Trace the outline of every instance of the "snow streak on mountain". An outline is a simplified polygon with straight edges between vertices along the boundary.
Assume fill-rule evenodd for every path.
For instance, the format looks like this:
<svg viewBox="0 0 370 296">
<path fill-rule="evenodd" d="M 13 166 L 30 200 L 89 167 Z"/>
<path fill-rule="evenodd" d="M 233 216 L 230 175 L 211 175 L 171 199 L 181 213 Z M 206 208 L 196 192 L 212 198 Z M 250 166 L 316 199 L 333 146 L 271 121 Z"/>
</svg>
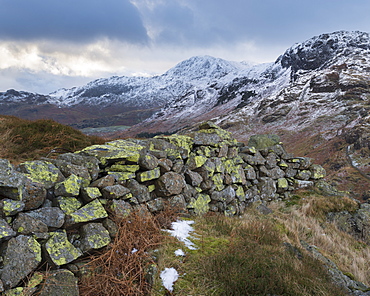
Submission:
<svg viewBox="0 0 370 296">
<path fill-rule="evenodd" d="M 232 62 L 208 56 L 193 57 L 180 63 L 162 75 L 151 77 L 114 77 L 92 81 L 85 86 L 58 90 L 47 96 L 10 90 L 0 95 L 0 104 L 3 114 L 17 115 L 27 118 L 47 117 L 78 127 L 116 125 L 121 124 L 133 126 L 124 135 L 134 135 L 140 132 L 173 132 L 203 120 L 213 119 L 226 126 L 242 126 L 237 131 L 246 135 L 256 131 L 283 128 L 293 130 L 302 129 L 326 116 L 331 118 L 333 128 L 345 126 L 367 115 L 369 98 L 370 40 L 368 33 L 339 31 L 314 37 L 302 43 L 293 45 L 273 63 L 251 66 L 244 63 Z M 326 129 L 327 124 L 317 126 Z"/>
</svg>

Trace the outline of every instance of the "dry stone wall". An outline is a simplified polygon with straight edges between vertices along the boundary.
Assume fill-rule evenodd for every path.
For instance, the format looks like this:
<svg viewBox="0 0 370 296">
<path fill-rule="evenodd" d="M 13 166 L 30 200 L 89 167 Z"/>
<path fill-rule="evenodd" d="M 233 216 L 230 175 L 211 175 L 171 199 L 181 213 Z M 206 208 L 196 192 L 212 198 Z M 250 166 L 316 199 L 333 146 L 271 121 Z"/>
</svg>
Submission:
<svg viewBox="0 0 370 296">
<path fill-rule="evenodd" d="M 315 181 L 325 176 L 325 171 L 321 166 L 313 164 L 311 158 L 295 157 L 287 152 L 274 136 L 253 136 L 248 146 L 235 140 L 231 134 L 210 123 L 202 123 L 197 132 L 187 135 L 158 136 L 154 138 L 142 140 L 137 139 L 117 140 L 101 145 L 90 146 L 78 152 L 59 155 L 56 159 L 45 159 L 26 162 L 14 167 L 5 159 L 0 159 L 0 290 L 9 294 L 22 292 L 27 296 L 38 290 L 44 280 L 42 274 L 34 271 L 41 265 L 47 263 L 59 278 L 68 279 L 69 295 L 78 295 L 76 276 L 78 268 L 74 261 L 94 250 L 107 246 L 115 235 L 116 227 L 107 213 L 124 216 L 135 210 L 157 212 L 169 207 L 194 214 L 203 214 L 209 211 L 218 212 L 228 215 L 242 214 L 248 204 L 259 200 L 266 201 L 288 198 L 290 192 L 299 187 L 313 185 Z M 33 274 L 32 279 L 24 285 L 23 281 Z M 46 293 L 54 294 L 49 286 Z"/>
</svg>

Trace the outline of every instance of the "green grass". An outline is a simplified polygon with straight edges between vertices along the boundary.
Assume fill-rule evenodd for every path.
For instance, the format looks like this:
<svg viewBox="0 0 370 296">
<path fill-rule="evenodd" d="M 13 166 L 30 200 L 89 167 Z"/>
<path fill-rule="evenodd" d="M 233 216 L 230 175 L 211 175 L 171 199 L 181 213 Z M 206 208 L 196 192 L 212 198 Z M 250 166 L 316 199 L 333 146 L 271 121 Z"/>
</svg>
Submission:
<svg viewBox="0 0 370 296">
<path fill-rule="evenodd" d="M 275 221 L 271 216 L 261 216 L 252 210 L 241 218 L 218 216 L 197 217 L 194 226 L 196 230 L 194 242 L 198 246 L 197 250 L 187 250 L 187 256 L 183 258 L 176 257 L 172 254 L 180 245 L 171 239 L 171 243 L 165 244 L 160 252 L 159 266 L 176 268 L 181 276 L 175 284 L 173 295 L 258 295 L 337 295 L 346 295 L 332 283 L 327 272 L 320 262 L 313 258 L 300 247 L 287 244 L 281 230 L 283 226 Z M 157 284 L 152 295 L 166 295 L 164 288 Z"/>
</svg>

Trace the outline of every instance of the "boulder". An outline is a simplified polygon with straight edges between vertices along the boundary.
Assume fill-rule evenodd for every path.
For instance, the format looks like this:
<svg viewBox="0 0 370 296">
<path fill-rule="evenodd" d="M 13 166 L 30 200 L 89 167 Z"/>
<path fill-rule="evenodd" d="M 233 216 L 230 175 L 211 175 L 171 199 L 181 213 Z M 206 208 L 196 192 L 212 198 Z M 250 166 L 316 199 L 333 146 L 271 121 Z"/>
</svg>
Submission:
<svg viewBox="0 0 370 296">
<path fill-rule="evenodd" d="M 119 218 L 124 218 L 126 217 L 132 212 L 133 208 L 131 204 L 130 203 L 123 200 L 112 200 L 108 205 L 110 210 L 114 215 L 115 216 Z"/>
<path fill-rule="evenodd" d="M 25 209 L 25 205 L 23 201 L 19 201 L 10 199 L 2 199 L 4 200 L 0 200 L 0 212 L 1 212 L 3 216 L 13 216 Z"/>
<path fill-rule="evenodd" d="M 203 166 L 206 162 L 208 160 L 207 157 L 199 155 L 195 155 L 194 154 L 190 155 L 186 163 L 186 167 L 190 170 L 194 170 Z"/>
<path fill-rule="evenodd" d="M 81 223 L 93 221 L 109 217 L 106 211 L 100 201 L 95 199 L 89 203 L 82 207 L 76 211 L 66 216 L 65 226 L 68 227 L 72 226 L 76 224 Z"/>
<path fill-rule="evenodd" d="M 13 237 L 16 236 L 16 233 L 5 220 L 0 218 L 0 242 L 8 240 Z"/>
<path fill-rule="evenodd" d="M 65 178 L 61 172 L 56 166 L 51 163 L 46 161 L 37 160 L 35 161 L 27 161 L 21 164 L 17 168 L 17 170 L 27 175 L 32 181 L 40 183 L 44 185 L 46 189 L 52 188 L 55 184 L 64 180 Z"/>
<path fill-rule="evenodd" d="M 222 138 L 216 133 L 209 133 L 203 132 L 199 132 L 195 134 L 194 139 L 194 145 L 205 146 L 215 146 L 220 143 L 222 142 Z"/>
<path fill-rule="evenodd" d="M 12 228 L 17 232 L 26 235 L 28 235 L 36 233 L 47 233 L 48 231 L 48 227 L 45 223 L 40 220 L 23 213 L 19 213 L 18 217 L 13 221 Z"/>
<path fill-rule="evenodd" d="M 5 253 L 3 257 L 3 268 L 0 277 L 3 283 L 5 288 L 8 289 L 15 287 L 19 282 L 27 277 L 41 262 L 41 247 L 39 243 L 31 236 L 19 235 L 19 236 L 12 238 L 8 241 Z"/>
<path fill-rule="evenodd" d="M 163 174 L 167 172 L 171 171 L 171 169 L 173 165 L 172 161 L 168 159 L 164 158 L 162 158 L 158 160 L 158 164 L 160 168 L 161 172 L 161 174 Z"/>
<path fill-rule="evenodd" d="M 25 206 L 24 210 L 28 211 L 29 210 L 36 209 L 38 208 L 45 202 L 47 194 L 47 190 L 43 184 L 39 182 L 35 182 L 28 178 L 25 180 L 23 193 L 22 200 L 24 202 Z"/>
<path fill-rule="evenodd" d="M 265 157 L 266 161 L 265 165 L 268 170 L 270 170 L 277 167 L 277 155 L 275 153 L 271 153 L 271 152 Z"/>
<path fill-rule="evenodd" d="M 9 161 L 4 159 L 0 159 L 0 195 L 14 200 L 22 200 L 24 193 L 24 184 L 26 180 L 25 176 L 15 171 Z"/>
<path fill-rule="evenodd" d="M 39 293 L 40 296 L 49 296 L 54 295 L 67 296 L 78 296 L 79 294 L 78 284 L 78 280 L 71 271 L 64 269 L 58 269 L 60 270 L 50 271 L 45 280 L 45 282 L 42 286 L 41 290 Z"/>
<path fill-rule="evenodd" d="M 59 159 L 70 163 L 78 166 L 87 168 L 89 173 L 92 180 L 97 180 L 100 169 L 99 166 L 99 162 L 97 158 L 76 153 L 66 153 L 64 154 L 58 155 L 57 159 Z"/>
<path fill-rule="evenodd" d="M 43 247 L 49 261 L 52 265 L 61 266 L 71 262 L 83 255 L 81 251 L 73 246 L 69 241 L 65 230 L 60 230 L 51 233 L 51 237 L 47 241 Z"/>
<path fill-rule="evenodd" d="M 96 187 L 100 189 L 101 189 L 107 186 L 111 186 L 115 184 L 115 177 L 112 175 L 108 175 L 106 176 L 105 176 L 96 180 L 89 185 L 91 187 Z"/>
<path fill-rule="evenodd" d="M 57 196 L 78 196 L 82 187 L 86 182 L 87 181 L 87 185 L 89 184 L 88 180 L 84 180 L 84 179 L 73 174 L 67 178 L 63 181 L 55 184 L 54 194 Z"/>
<path fill-rule="evenodd" d="M 308 181 L 311 177 L 311 172 L 308 170 L 299 170 L 295 177 L 300 180 Z"/>
<path fill-rule="evenodd" d="M 148 201 L 146 204 L 150 212 L 154 213 L 157 212 L 162 211 L 164 208 L 164 202 L 163 198 L 156 198 L 156 199 Z"/>
<path fill-rule="evenodd" d="M 129 197 L 130 190 L 127 188 L 121 185 L 117 184 L 118 185 L 107 186 L 102 189 L 102 194 L 103 198 L 108 199 L 119 199 L 121 198 L 126 199 L 131 197 L 131 194 Z"/>
<path fill-rule="evenodd" d="M 174 195 L 180 194 L 185 186 L 185 181 L 182 175 L 172 172 L 167 172 L 159 178 L 157 179 L 156 184 L 156 191 L 158 195 L 158 196 L 162 196 L 166 197 Z"/>
<path fill-rule="evenodd" d="M 276 185 L 275 181 L 271 178 L 267 177 L 263 177 L 262 179 L 261 177 L 257 186 L 260 192 L 261 199 L 266 200 L 270 200 L 275 198 L 276 190 Z"/>
<path fill-rule="evenodd" d="M 59 196 L 55 198 L 57 199 L 56 200 L 59 208 L 67 215 L 76 211 L 82 206 L 82 204 L 80 200 L 74 197 L 71 197 Z"/>
<path fill-rule="evenodd" d="M 136 177 L 137 181 L 142 182 L 144 182 L 157 179 L 160 177 L 161 172 L 159 167 L 155 168 L 155 169 L 138 173 L 137 173 Z"/>
<path fill-rule="evenodd" d="M 154 156 L 150 154 L 142 154 L 139 159 L 138 162 L 139 165 L 142 169 L 147 170 L 152 170 L 158 166 L 158 159 Z"/>
<path fill-rule="evenodd" d="M 185 175 L 185 179 L 187 183 L 195 187 L 199 186 L 200 184 L 203 180 L 202 176 L 198 173 L 190 170 L 186 170 Z"/>
<path fill-rule="evenodd" d="M 209 204 L 211 201 L 210 195 L 198 193 L 196 197 L 191 199 L 190 203 L 188 204 L 188 208 L 193 210 L 196 215 L 202 215 L 208 212 L 209 210 Z"/>
<path fill-rule="evenodd" d="M 102 166 L 106 166 L 112 163 L 121 161 L 125 161 L 137 164 L 140 157 L 140 151 L 146 147 L 131 141 L 125 140 L 114 140 L 116 141 L 109 142 L 103 145 L 95 145 L 87 147 L 79 152 L 83 155 L 93 156 L 97 158 Z"/>
<path fill-rule="evenodd" d="M 61 228 L 64 223 L 65 215 L 63 211 L 57 207 L 44 207 L 46 208 L 42 208 L 35 210 L 30 211 L 25 213 L 25 214 L 46 224 L 48 227 L 53 228 Z"/>
<path fill-rule="evenodd" d="M 177 195 L 176 195 L 169 198 L 169 204 L 171 208 L 176 210 L 182 212 L 186 211 L 186 203 L 185 196 L 181 194 Z"/>
<path fill-rule="evenodd" d="M 248 146 L 250 146 L 254 147 L 258 150 L 259 150 L 271 147 L 280 143 L 280 137 L 276 135 L 268 134 L 263 134 L 259 135 L 255 135 L 251 136 L 248 142 Z"/>
<path fill-rule="evenodd" d="M 111 239 L 108 230 L 100 223 L 90 223 L 83 225 L 80 229 L 80 236 L 81 234 L 80 243 L 80 249 L 85 253 L 95 249 L 99 249 L 108 245 L 111 241 Z"/>
<path fill-rule="evenodd" d="M 65 178 L 66 178 L 72 175 L 75 175 L 84 179 L 91 181 L 91 176 L 89 171 L 88 168 L 80 165 L 76 165 L 64 160 L 58 159 L 44 159 L 52 163 L 61 171 Z"/>
<path fill-rule="evenodd" d="M 86 202 L 89 202 L 95 199 L 102 197 L 102 195 L 99 189 L 95 187 L 83 187 L 81 190 L 81 195 L 82 199 Z"/>
<path fill-rule="evenodd" d="M 143 203 L 150 200 L 150 198 L 149 189 L 145 186 L 136 181 L 137 180 L 129 179 L 131 180 L 126 180 L 128 181 L 124 184 L 130 189 L 132 195 L 138 202 L 139 203 Z"/>
<path fill-rule="evenodd" d="M 326 176 L 326 172 L 324 168 L 321 166 L 316 164 L 312 164 L 309 168 L 309 169 L 311 173 L 311 178 L 315 180 L 321 179 L 325 177 Z"/>
</svg>

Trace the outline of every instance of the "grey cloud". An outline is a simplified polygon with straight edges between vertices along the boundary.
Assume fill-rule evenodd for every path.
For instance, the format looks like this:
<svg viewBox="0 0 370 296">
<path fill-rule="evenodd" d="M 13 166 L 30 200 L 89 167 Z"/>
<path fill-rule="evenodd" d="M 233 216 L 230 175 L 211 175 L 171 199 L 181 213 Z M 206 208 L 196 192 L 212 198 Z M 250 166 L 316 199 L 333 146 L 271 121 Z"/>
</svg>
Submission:
<svg viewBox="0 0 370 296">
<path fill-rule="evenodd" d="M 21 40 L 47 39 L 66 40 L 75 42 L 84 41 L 89 41 L 104 37 L 138 43 L 144 43 L 148 41 L 148 37 L 140 16 L 139 12 L 135 6 L 131 4 L 129 0 L 64 0 L 10 0 L 0 0 L 0 39 Z"/>
<path fill-rule="evenodd" d="M 244 41 L 254 41 L 261 45 L 285 45 L 289 46 L 296 42 L 300 42 L 315 35 L 340 30 L 360 30 L 369 31 L 369 23 L 367 14 L 370 9 L 370 3 L 362 0 L 347 2 L 330 0 L 326 1 L 316 0 L 308 1 L 286 0 L 281 1 L 271 0 L 221 0 L 217 1 L 211 0 L 163 0 L 153 9 L 141 10 L 147 22 L 162 30 L 155 41 L 159 43 L 168 43 L 183 46 L 203 46 L 222 45 Z"/>
</svg>

